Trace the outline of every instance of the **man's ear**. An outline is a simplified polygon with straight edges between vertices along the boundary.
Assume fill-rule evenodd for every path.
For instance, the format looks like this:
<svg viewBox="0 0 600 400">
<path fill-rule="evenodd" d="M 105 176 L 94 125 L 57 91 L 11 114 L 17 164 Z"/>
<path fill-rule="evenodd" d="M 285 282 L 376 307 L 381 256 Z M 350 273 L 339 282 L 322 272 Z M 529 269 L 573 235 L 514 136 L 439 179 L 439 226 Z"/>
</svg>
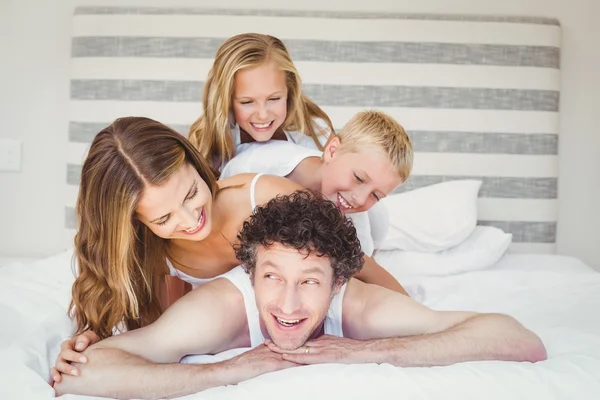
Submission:
<svg viewBox="0 0 600 400">
<path fill-rule="evenodd" d="M 341 289 L 345 282 L 342 278 L 339 278 L 334 285 L 332 293 L 332 297 L 338 295 Z"/>
<path fill-rule="evenodd" d="M 323 158 L 324 162 L 328 162 L 332 160 L 334 156 L 334 155 L 339 148 L 341 144 L 341 140 L 338 135 L 333 135 L 329 140 L 327 143 L 323 152 Z"/>
</svg>

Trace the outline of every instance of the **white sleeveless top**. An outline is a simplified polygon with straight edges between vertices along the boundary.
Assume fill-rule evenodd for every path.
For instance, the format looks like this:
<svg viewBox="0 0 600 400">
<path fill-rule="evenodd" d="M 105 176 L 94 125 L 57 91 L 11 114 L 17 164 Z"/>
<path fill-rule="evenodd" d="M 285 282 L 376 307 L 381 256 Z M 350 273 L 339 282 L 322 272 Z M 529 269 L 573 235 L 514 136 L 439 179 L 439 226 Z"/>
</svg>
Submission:
<svg viewBox="0 0 600 400">
<path fill-rule="evenodd" d="M 254 289 L 250 281 L 249 274 L 245 272 L 241 266 L 239 266 L 220 276 L 227 279 L 233 283 L 243 295 L 247 318 L 250 336 L 251 346 L 253 348 L 264 343 L 265 338 L 260 327 L 260 316 L 257 308 Z M 341 337 L 343 337 L 342 318 L 342 311 L 343 299 L 346 287 L 345 283 L 338 294 L 333 297 L 328 311 L 324 321 L 324 330 L 325 334 Z"/>
<path fill-rule="evenodd" d="M 305 159 L 311 157 L 322 157 L 322 152 L 316 148 L 311 148 L 289 142 L 277 140 L 272 140 L 264 142 L 252 142 L 239 145 L 237 155 L 233 158 L 223 167 L 220 180 L 242 173 L 263 173 L 285 177 L 289 174 Z M 361 250 L 370 257 L 375 251 L 374 237 L 382 236 L 373 231 L 373 224 L 370 220 L 371 210 L 362 212 L 345 214 L 352 221 L 361 245 Z M 378 222 L 381 222 L 387 233 L 387 214 L 385 220 L 378 218 Z M 380 205 L 376 204 L 372 209 Z"/>
<path fill-rule="evenodd" d="M 192 288 L 195 288 L 207 283 L 219 277 L 225 275 L 223 274 L 219 275 L 212 278 L 197 278 L 189 275 L 179 270 L 173 266 L 171 262 L 167 259 L 167 264 L 170 272 L 170 276 L 175 276 L 182 280 L 191 284 Z M 256 206 L 255 191 L 256 183 L 258 179 L 262 174 L 258 173 L 251 182 L 250 191 L 250 196 L 251 210 L 253 213 Z"/>
</svg>

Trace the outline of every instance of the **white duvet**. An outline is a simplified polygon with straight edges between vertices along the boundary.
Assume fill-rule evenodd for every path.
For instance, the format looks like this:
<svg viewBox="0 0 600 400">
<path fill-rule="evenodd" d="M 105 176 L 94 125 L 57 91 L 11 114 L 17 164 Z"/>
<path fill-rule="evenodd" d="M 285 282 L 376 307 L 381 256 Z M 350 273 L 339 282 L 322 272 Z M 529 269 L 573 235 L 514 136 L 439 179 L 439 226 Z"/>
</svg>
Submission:
<svg viewBox="0 0 600 400">
<path fill-rule="evenodd" d="M 189 399 L 210 399 L 333 398 L 337 400 L 374 398 L 415 399 L 600 399 L 600 275 L 578 261 L 569 257 L 514 255 L 507 254 L 493 268 L 444 277 L 411 277 L 403 282 L 419 301 L 435 309 L 457 309 L 509 313 L 539 335 L 547 347 L 549 359 L 541 363 L 476 362 L 431 368 L 400 368 L 389 365 L 340 365 L 334 364 L 299 367 L 264 375 L 237 385 L 215 388 L 184 398 Z M 65 314 L 73 276 L 71 270 L 71 253 L 67 253 L 24 265 L 14 265 L 0 268 L 0 357 L 2 368 L 0 372 L 0 399 L 45 399 L 54 397 L 53 389 L 47 384 L 49 367 L 53 364 L 60 342 L 71 334 L 72 324 Z M 394 252 L 377 254 L 377 260 L 397 277 L 402 279 L 402 268 L 394 263 Z M 63 396 L 64 399 L 93 399 L 85 396 Z"/>
</svg>

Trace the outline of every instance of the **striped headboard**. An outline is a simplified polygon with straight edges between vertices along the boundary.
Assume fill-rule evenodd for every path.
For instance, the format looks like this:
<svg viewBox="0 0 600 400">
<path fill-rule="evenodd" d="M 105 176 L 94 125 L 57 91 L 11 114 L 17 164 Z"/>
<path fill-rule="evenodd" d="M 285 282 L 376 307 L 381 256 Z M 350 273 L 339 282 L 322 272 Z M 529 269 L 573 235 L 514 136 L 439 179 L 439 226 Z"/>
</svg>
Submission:
<svg viewBox="0 0 600 400">
<path fill-rule="evenodd" d="M 479 205 L 479 224 L 497 226 L 513 234 L 513 251 L 554 252 L 556 236 L 560 26 L 556 20 L 546 18 L 268 10 L 223 10 L 168 8 L 113 8 L 79 7 L 73 16 L 72 67 L 67 183 L 66 228 L 71 236 L 75 225 L 73 213 L 82 160 L 95 133 L 118 117 L 129 115 L 147 116 L 158 120 L 187 135 L 188 126 L 199 116 L 202 87 L 216 51 L 225 38 L 244 32 L 267 33 L 281 38 L 287 45 L 303 79 L 305 92 L 329 114 L 336 128 L 341 127 L 357 111 L 367 108 L 381 109 L 394 117 L 409 131 L 416 152 L 414 173 L 401 190 L 407 190 L 446 180 L 467 177 L 482 178 Z"/>
</svg>

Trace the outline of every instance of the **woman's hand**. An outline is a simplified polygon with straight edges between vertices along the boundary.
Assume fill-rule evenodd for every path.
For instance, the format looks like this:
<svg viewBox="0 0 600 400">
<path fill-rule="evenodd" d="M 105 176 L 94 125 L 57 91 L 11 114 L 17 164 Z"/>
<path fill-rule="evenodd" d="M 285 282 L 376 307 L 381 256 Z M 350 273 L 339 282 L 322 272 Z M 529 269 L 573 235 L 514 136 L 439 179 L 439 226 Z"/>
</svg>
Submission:
<svg viewBox="0 0 600 400">
<path fill-rule="evenodd" d="M 56 382 L 60 382 L 62 378 L 60 374 L 66 374 L 74 376 L 78 375 L 79 371 L 71 362 L 83 364 L 87 362 L 87 358 L 81 353 L 89 346 L 100 341 L 100 337 L 95 333 L 91 331 L 86 331 L 80 335 L 64 341 L 61 345 L 61 351 L 58 356 L 55 365 L 51 370 L 51 378 Z"/>
</svg>

